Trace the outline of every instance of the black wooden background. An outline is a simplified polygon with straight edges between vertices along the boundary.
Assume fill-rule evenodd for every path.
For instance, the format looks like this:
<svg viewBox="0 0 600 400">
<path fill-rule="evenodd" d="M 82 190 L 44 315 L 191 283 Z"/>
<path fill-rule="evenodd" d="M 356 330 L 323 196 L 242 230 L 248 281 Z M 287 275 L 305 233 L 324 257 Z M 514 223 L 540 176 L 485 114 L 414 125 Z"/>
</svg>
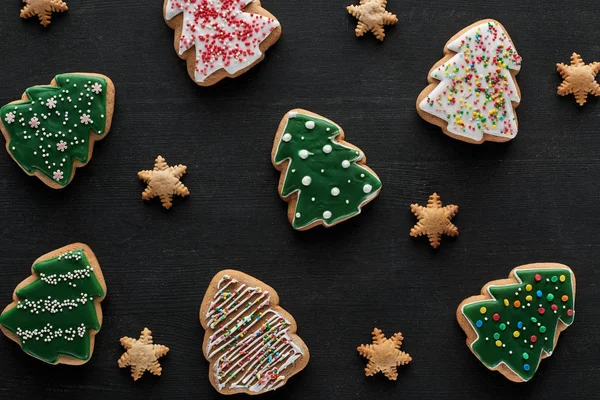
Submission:
<svg viewBox="0 0 600 400">
<path fill-rule="evenodd" d="M 215 399 L 220 397 L 209 383 L 198 312 L 207 284 L 223 268 L 241 269 L 277 289 L 283 306 L 297 319 L 299 333 L 312 353 L 307 368 L 265 399 L 462 399 L 505 398 L 560 399 L 597 397 L 600 386 L 600 320 L 598 312 L 599 252 L 600 102 L 594 97 L 583 107 L 555 94 L 560 81 L 554 63 L 567 61 L 574 50 L 588 61 L 600 61 L 600 14 L 594 1 L 447 1 L 390 0 L 388 7 L 401 21 L 387 31 L 385 42 L 354 36 L 355 20 L 344 11 L 350 0 L 264 1 L 263 6 L 279 17 L 284 34 L 260 65 L 236 80 L 228 79 L 211 88 L 196 87 L 173 49 L 173 31 L 162 21 L 162 0 L 69 0 L 70 11 L 56 16 L 46 31 L 36 21 L 19 19 L 20 0 L 0 4 L 0 104 L 19 98 L 26 87 L 49 83 L 56 73 L 89 71 L 110 75 L 118 92 L 112 130 L 105 140 L 96 144 L 92 161 L 65 190 L 55 191 L 26 176 L 7 154 L 0 151 L 0 305 L 9 304 L 14 287 L 28 275 L 32 261 L 48 251 L 79 240 L 90 245 L 100 260 L 109 291 L 103 305 L 104 321 L 92 360 L 82 367 L 49 366 L 24 354 L 16 344 L 0 336 L 0 398 L 21 399 Z M 471 354 L 455 318 L 456 306 L 490 280 L 506 277 L 514 266 L 539 261 L 565 262 L 577 275 L 577 318 L 529 384 L 515 384 L 487 369 Z M 445 42 L 463 27 L 483 18 L 495 18 L 504 24 L 525 61 L 518 79 L 524 99 L 517 110 L 521 133 L 509 144 L 468 145 L 444 136 L 439 128 L 422 122 L 415 110 L 415 98 L 426 85 L 426 73 L 441 56 Z M 334 228 L 295 232 L 286 219 L 286 204 L 277 197 L 278 172 L 270 164 L 271 143 L 282 115 L 298 106 L 331 118 L 344 128 L 348 140 L 362 149 L 383 182 L 382 194 L 357 217 Z M 424 240 L 407 235 L 415 220 L 408 207 L 413 201 L 423 204 L 434 190 L 461 209 L 455 220 L 461 236 L 445 240 L 436 252 Z M 405 334 L 404 348 L 415 360 L 399 370 L 398 382 L 363 375 L 364 362 L 355 348 L 369 342 L 373 327 Z M 156 155 L 189 166 L 184 181 L 192 193 L 166 212 L 157 201 L 143 203 L 136 172 L 151 168 Z M 134 384 L 127 371 L 117 368 L 121 336 L 137 336 L 146 325 L 153 331 L 156 342 L 169 346 L 162 377 L 146 376 Z"/>
</svg>

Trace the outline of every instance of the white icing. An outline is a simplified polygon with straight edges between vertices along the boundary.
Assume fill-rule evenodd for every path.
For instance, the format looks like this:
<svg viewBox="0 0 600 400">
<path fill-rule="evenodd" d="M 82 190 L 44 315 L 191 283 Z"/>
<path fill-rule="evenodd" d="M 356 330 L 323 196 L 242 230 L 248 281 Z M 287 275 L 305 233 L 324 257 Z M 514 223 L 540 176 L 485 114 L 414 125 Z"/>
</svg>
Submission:
<svg viewBox="0 0 600 400">
<path fill-rule="evenodd" d="M 331 189 L 331 195 L 334 196 L 338 196 L 340 193 L 340 189 L 336 187 L 335 187 Z"/>
<path fill-rule="evenodd" d="M 330 154 L 332 151 L 332 146 L 330 145 L 327 145 L 323 146 L 323 152 L 326 154 Z"/>
<path fill-rule="evenodd" d="M 306 128 L 310 130 L 314 129 L 315 125 L 315 122 L 313 121 L 307 121 L 305 124 Z"/>
<path fill-rule="evenodd" d="M 209 76 L 220 69 L 224 69 L 232 75 L 250 66 L 262 57 L 259 45 L 280 25 L 277 20 L 260 15 L 248 13 L 242 10 L 254 0 L 168 0 L 165 15 L 167 20 L 173 19 L 177 15 L 183 12 L 183 19 L 181 36 L 179 40 L 179 55 L 195 46 L 196 50 L 196 63 L 195 80 L 202 83 Z"/>
<path fill-rule="evenodd" d="M 419 105 L 420 109 L 447 122 L 447 131 L 479 142 L 483 137 L 484 133 L 495 136 L 513 138 L 518 132 L 516 116 L 511 102 L 520 103 L 516 84 L 509 70 L 520 70 L 521 59 L 517 54 L 513 44 L 497 22 L 492 23 L 492 33 L 487 21 L 469 30 L 447 45 L 448 49 L 456 53 L 450 60 L 432 71 L 430 75 L 440 82 Z M 498 64 L 497 59 L 504 60 L 505 64 Z M 492 80 L 485 80 L 487 76 L 495 78 Z M 489 62 L 481 62 L 482 58 Z"/>
<path fill-rule="evenodd" d="M 332 217 L 332 213 L 330 211 L 327 211 L 323 212 L 323 218 L 326 219 L 330 219 Z"/>
<path fill-rule="evenodd" d="M 310 153 L 306 150 L 305 151 L 304 149 L 299 151 L 299 155 L 301 159 L 307 159 L 309 157 Z"/>
<path fill-rule="evenodd" d="M 313 179 L 309 176 L 304 176 L 302 179 L 302 184 L 305 186 L 309 186 L 311 184 L 312 180 Z"/>
<path fill-rule="evenodd" d="M 368 184 L 365 184 L 363 187 L 363 192 L 368 194 L 369 193 L 372 191 L 372 185 Z"/>
<path fill-rule="evenodd" d="M 349 168 L 351 164 L 348 160 L 344 160 L 341 165 L 342 165 L 343 168 Z"/>
<path fill-rule="evenodd" d="M 282 138 L 283 141 L 285 142 L 289 142 L 292 138 L 291 134 L 287 133 L 285 133 Z"/>
<path fill-rule="evenodd" d="M 293 342 L 293 338 L 288 333 L 291 323 L 271 307 L 271 298 L 269 292 L 243 284 L 225 275 L 218 283 L 218 289 L 204 317 L 210 329 L 215 330 L 209 338 L 205 351 L 209 359 L 217 358 L 212 366 L 216 384 L 220 389 L 247 390 L 254 392 L 260 392 L 274 390 L 284 384 L 286 378 L 282 373 L 304 354 L 302 349 Z"/>
</svg>

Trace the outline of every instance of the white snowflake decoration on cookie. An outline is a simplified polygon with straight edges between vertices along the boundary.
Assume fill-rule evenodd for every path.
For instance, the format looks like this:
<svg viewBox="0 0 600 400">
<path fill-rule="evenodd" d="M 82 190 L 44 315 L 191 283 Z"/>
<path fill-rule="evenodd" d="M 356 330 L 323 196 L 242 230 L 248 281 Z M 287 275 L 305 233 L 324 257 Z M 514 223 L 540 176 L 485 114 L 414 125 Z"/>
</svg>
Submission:
<svg viewBox="0 0 600 400">
<path fill-rule="evenodd" d="M 40 122 L 38 118 L 35 116 L 31 118 L 29 122 L 30 127 L 36 129 L 40 126 Z"/>
<path fill-rule="evenodd" d="M 5 122 L 9 123 L 7 124 L 12 124 L 15 120 L 15 114 L 12 112 L 10 112 L 6 114 L 5 118 Z"/>
<path fill-rule="evenodd" d="M 61 170 L 57 170 L 53 172 L 53 179 L 56 181 L 61 181 L 63 179 L 64 175 L 64 174 Z"/>
<path fill-rule="evenodd" d="M 68 148 L 67 143 L 61 140 L 56 146 L 58 151 L 63 152 Z"/>
<path fill-rule="evenodd" d="M 277 20 L 260 15 L 244 12 L 244 8 L 254 0 L 168 0 L 165 14 L 168 21 L 172 19 L 177 15 L 183 12 L 183 21 L 179 49 L 180 56 L 189 49 L 195 46 L 196 56 L 195 81 L 204 82 L 206 78 L 222 68 L 232 75 L 248 67 L 261 58 L 262 54 L 259 46 L 279 24 Z"/>
<path fill-rule="evenodd" d="M 55 98 L 48 98 L 45 105 L 50 109 L 52 109 L 56 108 L 57 104 L 57 102 Z"/>
<path fill-rule="evenodd" d="M 90 115 L 86 114 L 84 114 L 80 116 L 80 122 L 86 125 L 87 125 L 92 122 Z"/>
<path fill-rule="evenodd" d="M 102 85 L 96 82 L 93 86 L 92 84 L 91 91 L 93 92 L 97 95 L 101 93 L 102 91 Z"/>
</svg>

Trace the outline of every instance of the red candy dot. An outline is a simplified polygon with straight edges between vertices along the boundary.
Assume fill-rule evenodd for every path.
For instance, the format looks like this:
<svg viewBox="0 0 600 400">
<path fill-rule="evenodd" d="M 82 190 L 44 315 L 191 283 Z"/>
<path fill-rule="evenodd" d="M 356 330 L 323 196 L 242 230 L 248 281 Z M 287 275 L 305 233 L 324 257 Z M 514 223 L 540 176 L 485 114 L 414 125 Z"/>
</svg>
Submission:
<svg viewBox="0 0 600 400">
<path fill-rule="evenodd" d="M 496 321 L 498 321 L 500 319 L 500 315 L 497 313 L 496 312 L 493 316 L 493 320 Z"/>
<path fill-rule="evenodd" d="M 553 311 L 557 311 L 558 307 L 556 304 L 552 304 L 551 308 L 552 308 Z"/>
<path fill-rule="evenodd" d="M 538 310 L 539 314 L 542 315 L 545 313 L 545 309 L 542 307 L 541 306 Z"/>
<path fill-rule="evenodd" d="M 533 344 L 534 343 L 537 341 L 537 337 L 534 335 L 533 334 L 530 338 L 530 340 Z"/>
<path fill-rule="evenodd" d="M 570 308 L 567 312 L 568 317 L 569 316 L 572 316 L 573 314 L 573 310 L 571 309 Z"/>
<path fill-rule="evenodd" d="M 537 282 L 541 281 L 541 276 L 540 274 L 536 274 L 535 277 L 535 279 Z"/>
</svg>

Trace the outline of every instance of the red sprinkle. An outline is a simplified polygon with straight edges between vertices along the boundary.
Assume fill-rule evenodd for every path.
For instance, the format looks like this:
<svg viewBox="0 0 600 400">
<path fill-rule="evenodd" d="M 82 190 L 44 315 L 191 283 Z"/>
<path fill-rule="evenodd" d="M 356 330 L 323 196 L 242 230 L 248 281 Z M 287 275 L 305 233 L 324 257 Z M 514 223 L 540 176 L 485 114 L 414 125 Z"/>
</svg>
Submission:
<svg viewBox="0 0 600 400">
<path fill-rule="evenodd" d="M 536 274 L 535 277 L 535 279 L 537 282 L 541 281 L 541 276 L 540 274 Z"/>
<path fill-rule="evenodd" d="M 500 319 L 500 315 L 497 313 L 496 312 L 493 316 L 493 320 L 496 321 L 498 321 Z"/>
<path fill-rule="evenodd" d="M 542 307 L 541 306 L 538 310 L 539 314 L 542 315 L 545 313 L 545 309 Z"/>
<path fill-rule="evenodd" d="M 534 335 L 533 334 L 530 338 L 530 340 L 533 344 L 534 343 L 537 341 L 537 337 Z"/>
<path fill-rule="evenodd" d="M 571 309 L 570 308 L 567 312 L 568 317 L 569 316 L 572 316 L 573 314 L 573 310 Z"/>
</svg>

